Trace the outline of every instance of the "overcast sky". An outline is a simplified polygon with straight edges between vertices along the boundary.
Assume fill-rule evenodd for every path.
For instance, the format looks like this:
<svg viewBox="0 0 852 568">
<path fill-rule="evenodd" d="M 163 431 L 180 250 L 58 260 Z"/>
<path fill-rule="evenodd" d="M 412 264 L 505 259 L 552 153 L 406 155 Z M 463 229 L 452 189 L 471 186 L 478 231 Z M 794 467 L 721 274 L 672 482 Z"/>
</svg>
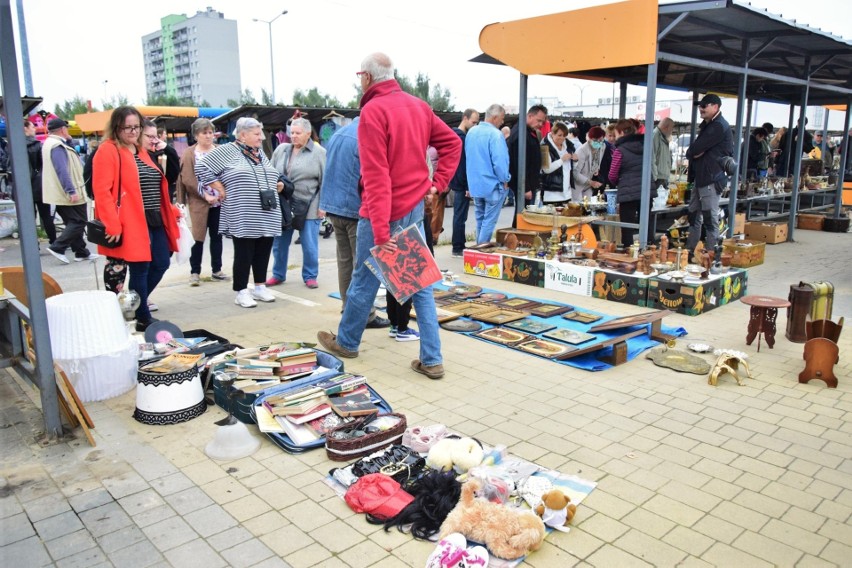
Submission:
<svg viewBox="0 0 852 568">
<path fill-rule="evenodd" d="M 195 14 L 209 6 L 238 22 L 242 86 L 251 89 L 259 100 L 261 87 L 271 91 L 268 25 L 251 21 L 255 18 L 270 20 L 285 9 L 290 11 L 272 24 L 277 100 L 290 103 L 294 89 L 316 87 L 346 103 L 354 96 L 355 74 L 364 56 L 374 51 L 388 52 L 400 73 L 413 77 L 420 71 L 451 91 L 456 109 L 471 107 L 482 109 L 494 102 L 518 104 L 518 73 L 508 68 L 467 62 L 482 51 L 477 43 L 480 30 L 487 24 L 607 3 L 601 0 L 546 1 L 542 0 L 435 0 L 419 3 L 391 0 L 246 1 L 242 0 L 150 0 L 141 4 L 110 0 L 24 0 L 24 7 L 35 96 L 41 96 L 51 111 L 55 104 L 78 94 L 100 108 L 103 98 L 123 93 L 133 104 L 144 104 L 145 90 L 141 36 L 159 30 L 161 17 L 173 13 Z M 847 0 L 754 0 L 752 4 L 803 24 L 851 38 L 852 3 Z M 584 102 L 613 95 L 613 84 L 592 84 L 566 79 L 530 77 L 528 95 L 536 97 L 557 97 L 567 104 L 578 104 L 582 86 Z M 542 30 L 542 47 L 564 44 L 570 49 L 580 49 L 589 42 L 626 41 L 630 38 L 610 38 L 588 30 Z M 15 0 L 11 0 L 16 28 Z M 643 94 L 644 88 L 634 87 L 636 94 Z"/>
</svg>

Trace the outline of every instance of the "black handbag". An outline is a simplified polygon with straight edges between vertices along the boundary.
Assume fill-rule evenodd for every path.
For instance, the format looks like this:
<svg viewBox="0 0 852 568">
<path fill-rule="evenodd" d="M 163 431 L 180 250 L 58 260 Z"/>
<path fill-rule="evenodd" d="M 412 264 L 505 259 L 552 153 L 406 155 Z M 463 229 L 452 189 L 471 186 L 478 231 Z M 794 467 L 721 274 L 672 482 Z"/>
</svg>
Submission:
<svg viewBox="0 0 852 568">
<path fill-rule="evenodd" d="M 259 194 L 261 203 L 262 210 L 266 211 L 275 210 L 278 206 L 278 195 L 276 191 L 271 189 L 267 189 L 265 190 L 259 190 Z"/>
<path fill-rule="evenodd" d="M 90 243 L 107 248 L 115 248 L 121 245 L 123 238 L 123 234 L 113 242 L 109 241 L 104 223 L 99 219 L 93 219 L 86 222 L 86 238 Z M 119 162 L 118 194 L 118 198 L 115 209 L 120 210 L 121 198 L 122 194 L 121 187 L 121 159 L 119 150 L 116 146 L 116 151 L 118 152 Z"/>
</svg>

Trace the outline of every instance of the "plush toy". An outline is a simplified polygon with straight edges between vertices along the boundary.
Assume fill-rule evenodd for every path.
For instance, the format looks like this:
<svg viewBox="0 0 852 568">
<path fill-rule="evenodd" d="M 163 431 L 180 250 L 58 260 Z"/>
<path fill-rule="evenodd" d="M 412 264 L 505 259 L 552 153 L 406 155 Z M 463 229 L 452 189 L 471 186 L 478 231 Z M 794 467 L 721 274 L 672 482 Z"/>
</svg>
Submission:
<svg viewBox="0 0 852 568">
<path fill-rule="evenodd" d="M 541 519 L 531 511 L 494 503 L 475 497 L 475 493 L 480 487 L 480 482 L 475 478 L 463 484 L 461 497 L 458 504 L 449 514 L 441 527 L 440 535 L 442 538 L 456 532 L 460 533 L 468 539 L 484 544 L 492 555 L 508 560 L 514 560 L 540 548 L 546 534 L 545 526 Z"/>
<path fill-rule="evenodd" d="M 535 507 L 536 514 L 542 518 L 545 525 L 564 532 L 568 530 L 565 526 L 573 519 L 576 511 L 576 506 L 570 502 L 570 498 L 558 489 L 553 489 L 543 494 L 541 504 Z"/>
<path fill-rule="evenodd" d="M 426 460 L 427 465 L 433 469 L 448 471 L 454 468 L 458 473 L 465 473 L 471 468 L 480 464 L 483 460 L 484 454 L 482 446 L 472 438 L 447 437 L 440 440 L 430 448 Z"/>
</svg>

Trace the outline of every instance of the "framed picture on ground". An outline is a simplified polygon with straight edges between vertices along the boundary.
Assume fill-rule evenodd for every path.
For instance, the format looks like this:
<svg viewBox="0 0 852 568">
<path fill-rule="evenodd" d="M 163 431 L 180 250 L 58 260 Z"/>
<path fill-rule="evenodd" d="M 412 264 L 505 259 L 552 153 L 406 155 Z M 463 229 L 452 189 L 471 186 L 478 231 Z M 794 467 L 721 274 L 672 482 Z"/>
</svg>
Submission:
<svg viewBox="0 0 852 568">
<path fill-rule="evenodd" d="M 533 315 L 544 318 L 563 314 L 574 310 L 573 306 L 557 305 L 553 304 L 539 303 L 541 304 L 525 309 Z"/>
<path fill-rule="evenodd" d="M 532 337 L 525 333 L 500 327 L 496 327 L 483 330 L 472 334 L 483 339 L 504 345 L 511 345 L 528 340 Z"/>
<path fill-rule="evenodd" d="M 600 320 L 603 316 L 599 314 L 595 314 L 587 312 L 577 311 L 573 311 L 562 315 L 564 319 L 575 321 L 580 323 L 589 324 Z"/>
<path fill-rule="evenodd" d="M 463 316 L 471 316 L 474 314 L 492 311 L 496 308 L 494 305 L 466 301 L 456 302 L 446 304 L 441 307 L 446 310 L 452 311 Z"/>
<path fill-rule="evenodd" d="M 505 308 L 517 310 L 524 310 L 529 311 L 533 308 L 541 305 L 541 303 L 539 302 L 520 297 L 512 297 L 499 302 L 499 306 Z"/>
<path fill-rule="evenodd" d="M 596 339 L 595 335 L 579 331 L 564 328 L 543 333 L 543 337 L 570 344 L 575 345 Z"/>
<path fill-rule="evenodd" d="M 522 319 L 530 315 L 528 314 L 530 313 L 513 310 L 505 309 L 498 309 L 490 311 L 470 315 L 470 317 L 475 320 L 482 321 L 496 325 L 501 325 L 510 322 Z"/>
<path fill-rule="evenodd" d="M 546 332 L 554 329 L 556 326 L 551 324 L 529 318 L 526 318 L 505 324 L 505 327 L 532 334 L 536 334 Z"/>
<path fill-rule="evenodd" d="M 577 348 L 571 346 L 541 339 L 535 339 L 530 341 L 519 343 L 514 346 L 516 349 L 534 354 L 549 359 L 561 357 Z"/>
</svg>

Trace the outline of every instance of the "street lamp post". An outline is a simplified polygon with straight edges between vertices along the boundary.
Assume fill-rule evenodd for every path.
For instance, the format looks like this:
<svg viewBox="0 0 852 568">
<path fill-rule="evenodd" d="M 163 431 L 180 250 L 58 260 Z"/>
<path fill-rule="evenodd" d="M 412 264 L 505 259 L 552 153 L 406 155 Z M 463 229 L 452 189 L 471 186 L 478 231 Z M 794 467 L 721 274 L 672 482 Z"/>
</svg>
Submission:
<svg viewBox="0 0 852 568">
<path fill-rule="evenodd" d="M 275 92 L 274 60 L 273 57 L 272 28 L 272 23 L 280 17 L 287 14 L 287 10 L 286 9 L 269 21 L 256 18 L 252 21 L 265 23 L 269 24 L 268 25 L 270 56 L 271 78 L 272 82 L 271 91 L 273 104 L 275 104 L 276 99 Z"/>
<path fill-rule="evenodd" d="M 104 102 L 108 101 L 107 100 L 107 88 L 108 80 L 103 80 L 102 83 L 103 83 L 104 91 Z"/>
<path fill-rule="evenodd" d="M 574 84 L 570 86 L 572 86 L 579 89 L 580 91 L 580 99 L 579 106 L 583 106 L 583 93 L 584 89 L 588 87 L 589 85 L 582 86 Z"/>
</svg>

